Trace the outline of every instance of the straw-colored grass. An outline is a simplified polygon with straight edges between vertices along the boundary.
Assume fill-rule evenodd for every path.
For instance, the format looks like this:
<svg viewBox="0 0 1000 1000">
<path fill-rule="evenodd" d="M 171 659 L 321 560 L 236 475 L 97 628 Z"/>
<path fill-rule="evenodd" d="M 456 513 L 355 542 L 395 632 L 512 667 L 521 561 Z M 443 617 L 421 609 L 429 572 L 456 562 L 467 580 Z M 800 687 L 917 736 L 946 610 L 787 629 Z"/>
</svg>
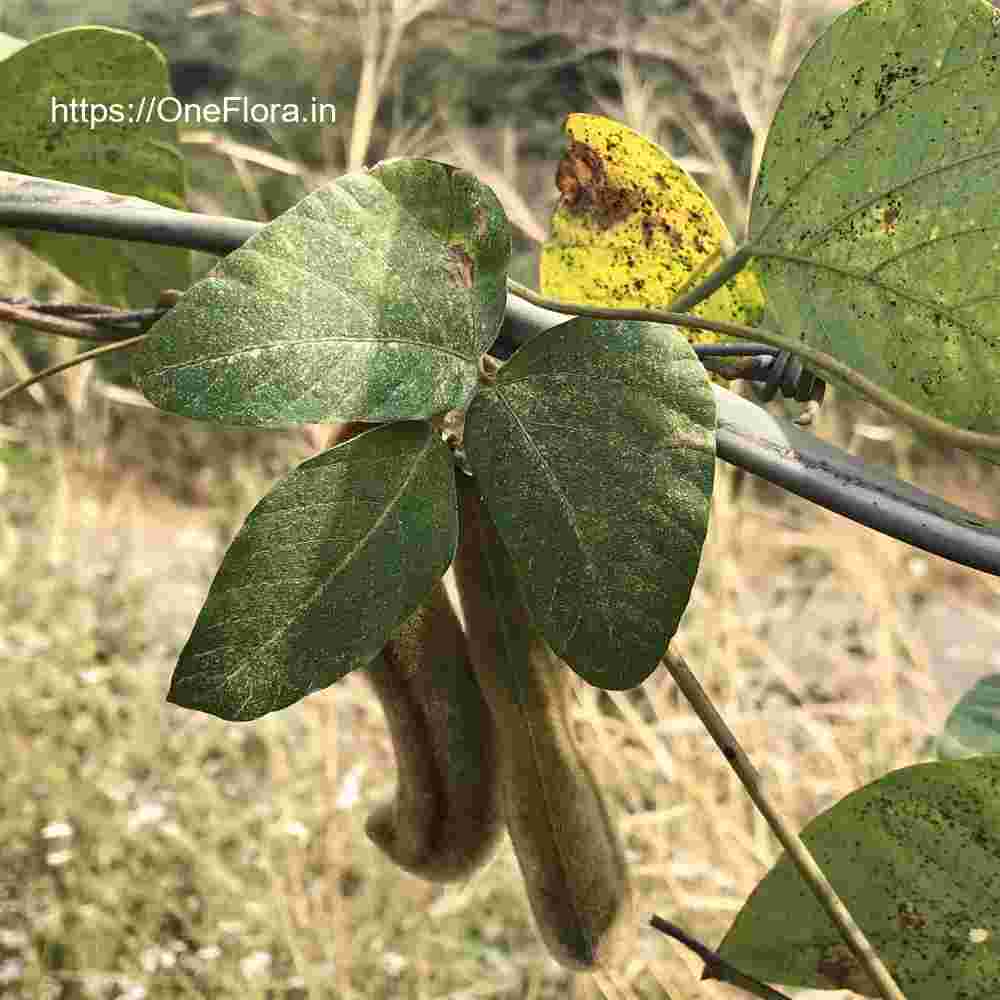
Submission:
<svg viewBox="0 0 1000 1000">
<path fill-rule="evenodd" d="M 547 958 L 534 934 L 510 846 L 468 885 L 443 889 L 421 883 L 390 865 L 363 836 L 364 817 L 393 789 L 392 753 L 376 701 L 357 676 L 253 724 L 233 724 L 164 704 L 168 677 L 229 537 L 269 483 L 308 452 L 293 435 L 258 435 L 257 451 L 246 451 L 247 435 L 224 432 L 200 459 L 188 422 L 145 412 L 114 431 L 132 476 L 100 449 L 32 450 L 24 461 L 5 466 L 0 497 L 0 629 L 0 757 L 6 768 L 0 803 L 0 981 L 10 997 L 532 997 L 733 996 L 729 987 L 696 981 L 701 965 L 645 926 L 637 926 L 634 954 L 599 980 L 568 977 Z M 992 580 L 937 560 L 793 498 L 777 503 L 751 489 L 733 501 L 734 470 L 720 465 L 709 542 L 678 642 L 768 781 L 768 792 L 799 825 L 859 785 L 920 758 L 949 707 L 939 693 L 934 657 L 969 637 L 922 638 L 921 615 L 932 607 L 995 605 Z M 775 842 L 664 672 L 633 693 L 607 695 L 578 683 L 574 719 L 616 816 L 640 896 L 643 923 L 655 910 L 713 944 L 778 854 Z M 939 463 L 940 481 L 958 490 L 962 466 Z M 207 479 L 212 485 L 184 498 L 181 481 Z M 823 418 L 831 431 L 838 425 L 836 404 Z"/>
</svg>

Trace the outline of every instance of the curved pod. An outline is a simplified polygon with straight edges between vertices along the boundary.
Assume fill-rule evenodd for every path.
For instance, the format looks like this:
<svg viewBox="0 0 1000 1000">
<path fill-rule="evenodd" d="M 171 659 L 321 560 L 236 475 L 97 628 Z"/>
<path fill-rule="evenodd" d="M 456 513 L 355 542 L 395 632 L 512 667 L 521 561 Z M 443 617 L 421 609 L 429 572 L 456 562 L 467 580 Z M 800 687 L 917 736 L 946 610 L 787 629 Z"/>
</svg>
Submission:
<svg viewBox="0 0 1000 1000">
<path fill-rule="evenodd" d="M 401 868 L 428 881 L 446 882 L 467 878 L 495 853 L 503 827 L 500 804 L 495 726 L 470 664 L 462 629 L 439 581 L 426 602 L 403 625 L 379 655 L 363 671 L 381 703 L 392 738 L 397 769 L 397 787 L 394 800 L 375 809 L 365 825 L 368 836 Z"/>
<path fill-rule="evenodd" d="M 473 480 L 458 475 L 461 521 L 459 546 L 453 568 L 466 623 L 470 653 L 479 681 L 497 723 L 501 763 L 501 792 L 506 822 L 526 885 L 536 925 L 551 954 L 562 966 L 581 972 L 611 963 L 632 930 L 633 897 L 621 846 L 595 780 L 572 733 L 567 715 L 570 669 L 549 648 L 532 625 L 508 557 Z"/>
<path fill-rule="evenodd" d="M 377 696 L 390 732 L 397 771 L 395 799 L 376 808 L 366 822 L 366 834 L 402 869 L 430 881 L 444 882 L 465 879 L 493 855 L 504 826 L 500 808 L 495 725 L 469 662 L 464 633 L 439 580 L 424 603 L 402 624 L 377 657 L 361 671 Z M 330 448 L 345 442 L 374 425 L 356 421 L 333 424 L 327 438 Z"/>
</svg>

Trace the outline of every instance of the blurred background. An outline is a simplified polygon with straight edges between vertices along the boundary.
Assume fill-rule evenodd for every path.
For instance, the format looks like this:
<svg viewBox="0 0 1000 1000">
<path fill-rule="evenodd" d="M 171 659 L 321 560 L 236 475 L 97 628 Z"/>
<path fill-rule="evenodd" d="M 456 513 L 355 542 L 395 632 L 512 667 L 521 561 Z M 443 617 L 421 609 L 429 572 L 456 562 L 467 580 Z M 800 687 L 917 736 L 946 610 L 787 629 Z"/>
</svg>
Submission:
<svg viewBox="0 0 1000 1000">
<path fill-rule="evenodd" d="M 601 977 L 572 976 L 551 962 L 536 937 L 510 844 L 486 870 L 462 886 L 434 887 L 397 870 L 363 835 L 367 813 L 394 793 L 392 749 L 377 701 L 357 675 L 257 723 L 229 723 L 164 703 L 169 677 L 226 548 L 256 500 L 318 445 L 309 433 L 219 430 L 142 406 L 124 383 L 79 366 L 3 404 L 0 415 L 0 995 L 15 998 L 223 998 L 737 997 L 735 989 L 698 980 L 702 963 L 644 925 L 656 911 L 713 946 L 781 850 L 664 672 L 633 692 L 604 694 L 577 682 L 572 719 L 617 821 L 641 902 L 632 955 Z M 495 189 L 516 229 L 512 276 L 536 286 L 537 256 L 555 203 L 563 117 L 572 110 L 610 115 L 657 141 L 697 178 L 738 239 L 745 233 L 750 186 L 778 100 L 808 46 L 849 3 L 838 0 L 660 0 L 470 3 L 429 0 L 0 0 L 0 32 L 26 39 L 87 22 L 132 29 L 163 48 L 181 100 L 333 101 L 336 125 L 182 128 L 192 210 L 269 220 L 329 179 L 392 155 L 428 156 L 464 165 Z M 709 542 L 677 642 L 764 775 L 778 806 L 800 826 L 862 783 L 932 755 L 931 741 L 962 690 L 1000 667 L 1000 586 L 992 579 L 881 536 L 719 463 Z M 998 517 L 996 470 L 926 444 L 868 404 L 830 390 L 815 433 L 991 520 Z M 15 243 L 0 239 L 0 293 L 74 302 L 82 293 Z M 0 323 L 0 386 L 79 348 Z"/>
</svg>

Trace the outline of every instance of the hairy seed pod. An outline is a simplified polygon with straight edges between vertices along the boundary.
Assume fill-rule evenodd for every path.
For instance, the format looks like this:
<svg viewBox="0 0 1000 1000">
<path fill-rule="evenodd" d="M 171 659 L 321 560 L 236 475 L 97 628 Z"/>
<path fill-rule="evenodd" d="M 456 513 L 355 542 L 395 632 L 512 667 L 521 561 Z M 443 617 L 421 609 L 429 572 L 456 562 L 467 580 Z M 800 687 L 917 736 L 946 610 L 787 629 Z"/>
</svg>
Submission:
<svg viewBox="0 0 1000 1000">
<path fill-rule="evenodd" d="M 495 726 L 471 666 L 461 626 L 439 580 L 423 605 L 397 631 L 373 662 L 361 670 L 377 696 L 390 731 L 397 771 L 395 799 L 376 808 L 366 821 L 366 834 L 402 869 L 429 881 L 444 882 L 465 879 L 493 855 L 503 832 Z M 333 423 L 327 439 L 331 448 L 378 424 L 355 422 Z"/>
<path fill-rule="evenodd" d="M 525 882 L 536 925 L 551 954 L 561 965 L 580 972 L 609 964 L 634 931 L 632 892 L 621 846 L 597 785 L 573 735 L 567 715 L 570 669 L 550 649 L 533 625 L 512 565 L 473 479 L 459 475 L 461 537 L 453 569 L 465 619 L 473 665 L 497 724 L 501 765 L 501 792 L 506 822 Z"/>
<path fill-rule="evenodd" d="M 499 784 L 495 725 L 471 666 L 462 628 L 439 580 L 425 604 L 410 617 L 363 672 L 380 700 L 392 737 L 397 768 L 397 787 L 394 801 L 376 808 L 365 825 L 368 836 L 402 868 L 429 881 L 444 882 L 466 878 L 493 856 L 503 830 Z"/>
</svg>

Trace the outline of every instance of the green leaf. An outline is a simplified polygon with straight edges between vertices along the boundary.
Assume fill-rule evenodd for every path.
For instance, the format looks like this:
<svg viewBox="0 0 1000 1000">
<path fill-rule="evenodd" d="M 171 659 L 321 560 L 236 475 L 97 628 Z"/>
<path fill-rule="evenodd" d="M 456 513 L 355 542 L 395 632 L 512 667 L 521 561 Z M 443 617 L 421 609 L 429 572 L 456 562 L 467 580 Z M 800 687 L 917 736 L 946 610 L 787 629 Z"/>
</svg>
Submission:
<svg viewBox="0 0 1000 1000">
<path fill-rule="evenodd" d="M 1000 674 L 994 674 L 981 678 L 970 690 L 965 693 L 949 715 L 944 730 L 937 739 L 937 756 L 945 760 L 962 758 L 982 754 L 1000 753 Z"/>
<path fill-rule="evenodd" d="M 466 405 L 477 387 L 477 358 L 495 340 L 505 307 L 510 238 L 503 210 L 492 191 L 466 172 L 432 160 L 387 160 L 369 172 L 347 175 L 307 197 L 218 264 L 153 330 L 135 355 L 133 372 L 145 395 L 159 407 L 194 418 L 263 426 L 286 422 L 387 421 L 424 417 Z"/>
<path fill-rule="evenodd" d="M 69 28 L 37 39 L 0 61 L 0 91 L 5 97 L 0 123 L 0 169 L 85 185 L 121 195 L 130 195 L 172 208 L 184 208 L 184 163 L 176 145 L 176 125 L 163 122 L 154 114 L 149 122 L 106 122 L 91 126 L 77 107 L 75 124 L 58 111 L 53 115 L 52 101 L 66 104 L 75 99 L 105 110 L 117 105 L 138 117 L 140 102 L 145 101 L 143 116 L 151 101 L 171 96 L 166 64 L 160 51 L 137 35 L 104 27 Z M 111 305 L 150 305 L 164 287 L 186 287 L 190 280 L 189 252 L 179 248 L 150 246 L 106 239 L 20 231 L 19 239 L 99 300 Z"/>
<path fill-rule="evenodd" d="M 804 841 L 909 1000 L 997 997 L 1000 978 L 1000 880 L 997 876 L 1000 853 L 1000 757 L 986 756 L 959 761 L 925 763 L 897 770 L 852 793 L 812 821 L 802 833 Z M 786 985 L 830 989 L 845 988 L 871 996 L 879 995 L 786 854 L 754 890 L 718 949 L 722 957 L 753 977 Z"/>
<path fill-rule="evenodd" d="M 248 720 L 285 707 L 371 661 L 399 624 L 418 607 L 451 562 L 457 542 L 457 503 L 450 452 L 429 424 L 413 422 L 380 427 L 366 432 L 301 464 L 253 509 L 224 558 L 191 635 L 180 656 L 167 700 L 231 720 Z"/>
<path fill-rule="evenodd" d="M 0 61 L 22 48 L 27 44 L 26 42 L 2 32 L 0 32 Z"/>
<path fill-rule="evenodd" d="M 869 0 L 842 14 L 807 54 L 784 96 L 770 131 L 752 201 L 750 232 L 755 269 L 781 331 L 829 353 L 923 411 L 967 429 L 996 433 L 1000 428 L 1000 207 L 1000 150 L 996 140 L 1000 117 L 1000 21 L 982 0 Z"/>
<path fill-rule="evenodd" d="M 580 317 L 546 332 L 518 351 L 501 370 L 495 384 L 478 394 L 466 417 L 465 448 L 520 577 L 534 620 L 553 650 L 591 684 L 614 691 L 638 685 L 656 668 L 686 606 L 706 533 L 714 471 L 715 400 L 705 372 L 685 338 L 673 328 L 655 324 L 597 321 Z"/>
</svg>

